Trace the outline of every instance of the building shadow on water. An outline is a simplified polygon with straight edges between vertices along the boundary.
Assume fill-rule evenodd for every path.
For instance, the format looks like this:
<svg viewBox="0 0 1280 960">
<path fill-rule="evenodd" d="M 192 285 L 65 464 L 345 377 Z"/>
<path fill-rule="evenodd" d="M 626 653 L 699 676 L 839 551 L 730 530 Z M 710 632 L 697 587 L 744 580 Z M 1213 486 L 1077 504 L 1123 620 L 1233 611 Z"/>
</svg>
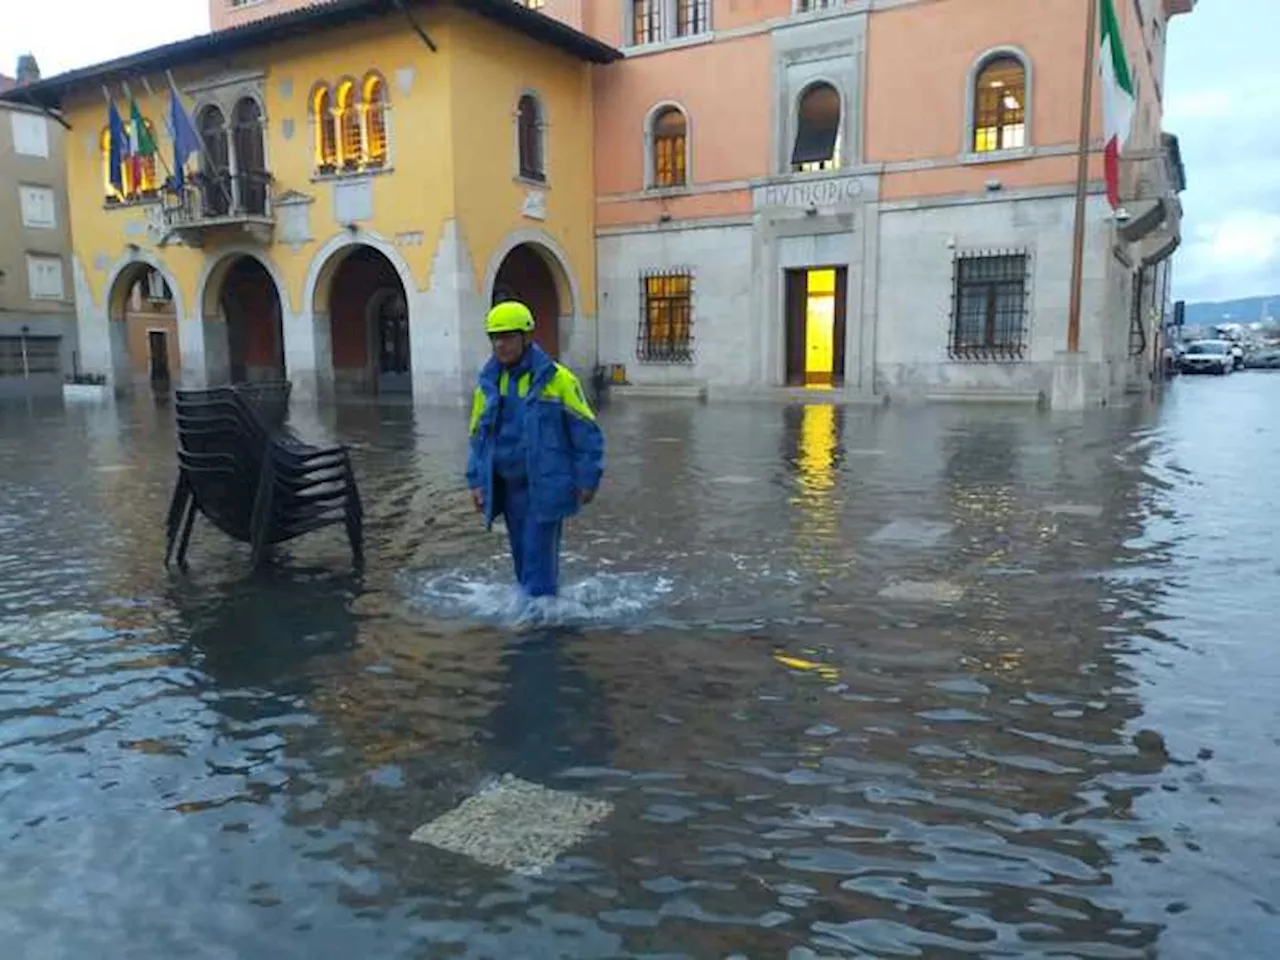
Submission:
<svg viewBox="0 0 1280 960">
<path fill-rule="evenodd" d="M 360 575 L 350 571 L 293 569 L 271 570 L 240 579 L 200 587 L 185 579 L 172 581 L 167 596 L 180 617 L 191 659 L 219 688 L 266 687 L 278 694 L 303 692 L 298 687 L 307 685 L 308 663 L 316 658 L 347 653 L 356 647 L 358 631 L 352 604 L 362 589 Z"/>
<path fill-rule="evenodd" d="M 535 782 L 546 783 L 573 767 L 607 767 L 611 762 L 616 745 L 603 688 L 587 674 L 572 652 L 572 645 L 583 637 L 579 631 L 548 629 L 521 634 L 509 643 L 502 657 L 502 689 L 485 726 L 487 765 L 495 775 L 507 773 Z"/>
</svg>

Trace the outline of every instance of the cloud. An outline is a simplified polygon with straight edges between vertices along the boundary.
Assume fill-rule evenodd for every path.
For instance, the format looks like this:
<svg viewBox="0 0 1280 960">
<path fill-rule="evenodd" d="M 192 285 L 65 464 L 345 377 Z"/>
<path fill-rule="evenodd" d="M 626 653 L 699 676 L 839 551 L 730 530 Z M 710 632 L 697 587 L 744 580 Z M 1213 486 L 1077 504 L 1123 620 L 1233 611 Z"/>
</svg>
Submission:
<svg viewBox="0 0 1280 960">
<path fill-rule="evenodd" d="M 1274 50 L 1280 47 L 1280 3 L 1259 4 L 1254 0 L 1218 0 L 1198 5 L 1192 14 L 1175 19 L 1170 26 L 1165 128 L 1178 135 L 1188 175 L 1188 189 L 1182 198 L 1184 242 L 1174 262 L 1174 295 L 1190 300 L 1221 299 L 1280 293 L 1280 162 L 1280 73 L 1274 67 Z"/>
</svg>

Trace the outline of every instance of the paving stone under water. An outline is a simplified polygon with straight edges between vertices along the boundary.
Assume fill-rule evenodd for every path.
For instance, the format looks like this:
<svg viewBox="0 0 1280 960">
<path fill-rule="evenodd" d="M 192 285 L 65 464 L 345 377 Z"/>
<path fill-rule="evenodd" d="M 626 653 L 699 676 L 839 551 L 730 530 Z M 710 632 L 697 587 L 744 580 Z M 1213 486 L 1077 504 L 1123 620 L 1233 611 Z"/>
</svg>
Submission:
<svg viewBox="0 0 1280 960">
<path fill-rule="evenodd" d="M 415 830 L 409 839 L 468 857 L 489 866 L 520 873 L 537 872 L 551 865 L 561 856 L 587 838 L 591 827 L 608 817 L 613 809 L 613 803 L 568 792 L 554 790 L 505 774 L 494 784 L 462 802 L 459 806 Z"/>
</svg>

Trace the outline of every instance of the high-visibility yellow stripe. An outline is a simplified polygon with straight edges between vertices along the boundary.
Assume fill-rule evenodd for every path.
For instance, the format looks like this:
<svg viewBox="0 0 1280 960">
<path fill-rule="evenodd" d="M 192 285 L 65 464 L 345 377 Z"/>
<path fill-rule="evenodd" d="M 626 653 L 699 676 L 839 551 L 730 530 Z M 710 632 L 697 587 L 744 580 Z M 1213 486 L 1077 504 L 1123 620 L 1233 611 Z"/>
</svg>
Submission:
<svg viewBox="0 0 1280 960">
<path fill-rule="evenodd" d="M 470 417 L 469 431 L 471 435 L 475 434 L 477 430 L 486 405 L 486 401 L 483 390 L 477 387 L 473 395 L 473 402 Z"/>
</svg>

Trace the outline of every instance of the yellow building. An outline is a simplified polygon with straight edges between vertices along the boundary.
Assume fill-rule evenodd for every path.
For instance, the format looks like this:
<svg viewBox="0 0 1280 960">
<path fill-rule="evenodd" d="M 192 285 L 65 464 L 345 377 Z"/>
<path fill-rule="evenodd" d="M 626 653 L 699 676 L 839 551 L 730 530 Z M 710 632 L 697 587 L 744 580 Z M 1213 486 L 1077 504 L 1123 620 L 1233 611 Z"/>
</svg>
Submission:
<svg viewBox="0 0 1280 960">
<path fill-rule="evenodd" d="M 77 320 L 82 370 L 106 373 L 119 387 L 142 372 L 179 375 L 189 385 L 287 375 L 300 396 L 325 396 L 335 391 L 411 392 L 417 400 L 454 402 L 488 352 L 481 319 L 491 301 L 517 295 L 534 307 L 543 344 L 571 363 L 590 364 L 595 344 L 591 64 L 617 59 L 615 50 L 511 0 L 459 0 L 428 5 L 387 0 L 338 0 L 238 28 L 169 45 L 36 83 L 23 90 L 24 99 L 61 114 L 71 125 L 67 156 Z M 158 154 L 114 167 L 108 131 L 108 95 L 129 128 L 133 99 Z M 199 157 L 176 184 L 170 82 L 200 139 Z M 159 321 L 170 297 L 177 323 Z M 162 304 L 156 310 L 139 310 L 142 298 Z"/>
</svg>

